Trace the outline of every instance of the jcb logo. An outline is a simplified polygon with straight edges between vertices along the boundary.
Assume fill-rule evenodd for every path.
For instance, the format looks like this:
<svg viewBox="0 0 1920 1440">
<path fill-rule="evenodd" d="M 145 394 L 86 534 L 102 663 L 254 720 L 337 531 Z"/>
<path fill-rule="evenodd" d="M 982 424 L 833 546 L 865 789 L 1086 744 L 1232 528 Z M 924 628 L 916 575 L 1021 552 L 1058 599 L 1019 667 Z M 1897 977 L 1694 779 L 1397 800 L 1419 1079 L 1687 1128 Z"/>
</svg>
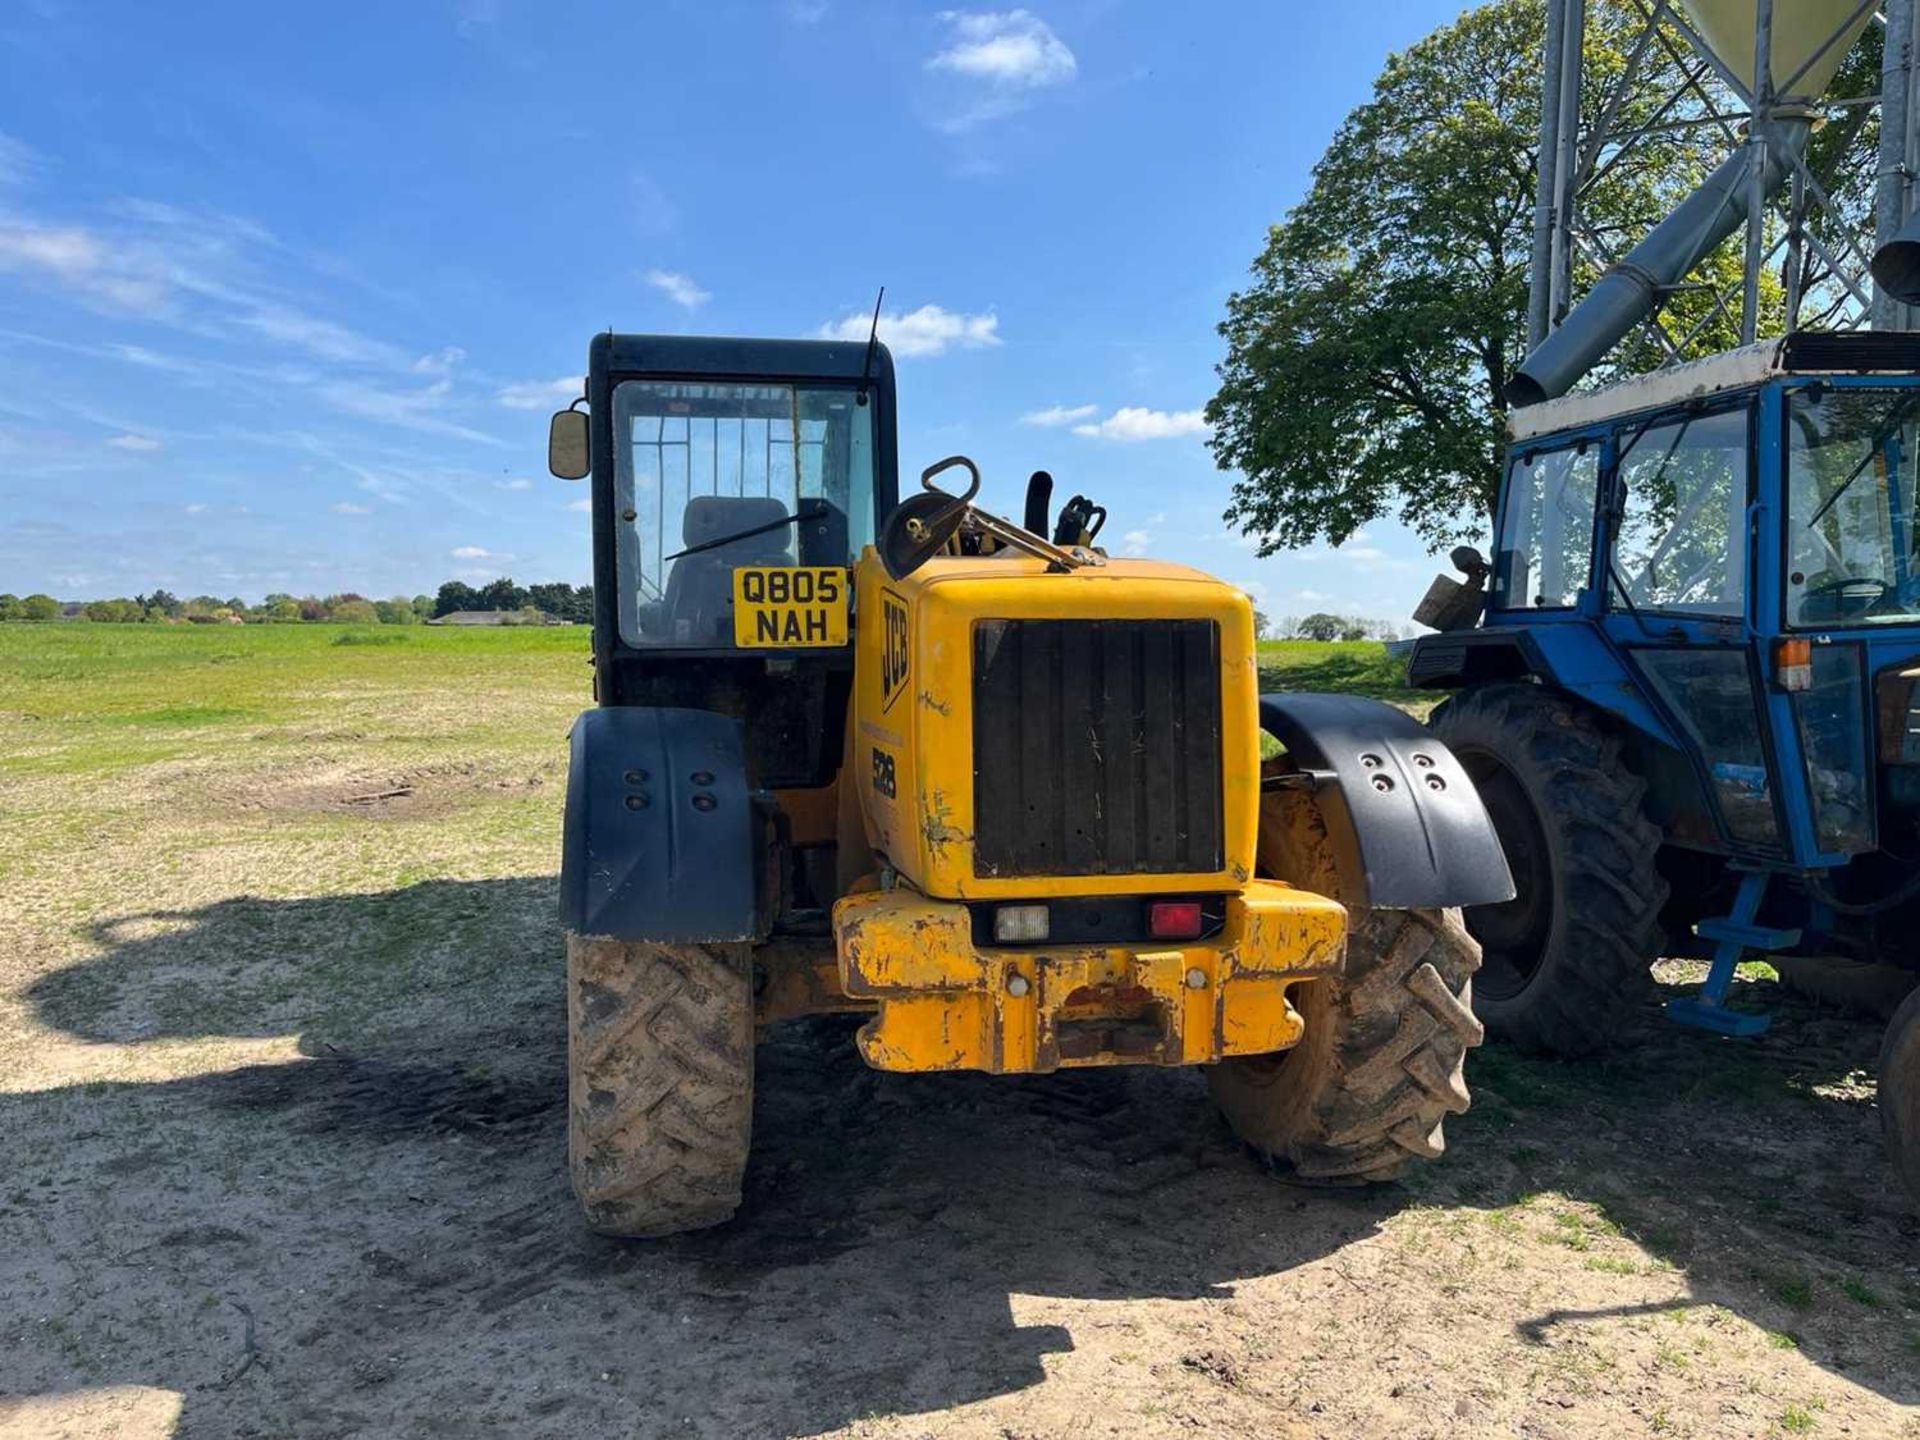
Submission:
<svg viewBox="0 0 1920 1440">
<path fill-rule="evenodd" d="M 909 637 L 908 614 L 905 604 L 890 592 L 882 591 L 882 619 L 883 637 L 881 663 L 883 713 L 890 708 L 907 683 L 909 671 Z"/>
</svg>

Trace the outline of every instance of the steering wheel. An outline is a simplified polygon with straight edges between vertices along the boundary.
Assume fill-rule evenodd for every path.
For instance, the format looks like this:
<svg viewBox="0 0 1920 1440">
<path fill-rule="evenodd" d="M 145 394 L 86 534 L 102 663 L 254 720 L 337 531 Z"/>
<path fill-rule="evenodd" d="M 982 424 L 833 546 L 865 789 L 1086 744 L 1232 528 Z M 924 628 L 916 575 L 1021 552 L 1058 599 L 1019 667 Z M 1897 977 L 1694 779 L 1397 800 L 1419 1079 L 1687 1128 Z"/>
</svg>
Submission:
<svg viewBox="0 0 1920 1440">
<path fill-rule="evenodd" d="M 1801 597 L 1802 619 L 1840 620 L 1871 612 L 1891 592 L 1892 586 L 1886 581 L 1870 576 L 1839 576 L 1812 586 Z"/>
</svg>

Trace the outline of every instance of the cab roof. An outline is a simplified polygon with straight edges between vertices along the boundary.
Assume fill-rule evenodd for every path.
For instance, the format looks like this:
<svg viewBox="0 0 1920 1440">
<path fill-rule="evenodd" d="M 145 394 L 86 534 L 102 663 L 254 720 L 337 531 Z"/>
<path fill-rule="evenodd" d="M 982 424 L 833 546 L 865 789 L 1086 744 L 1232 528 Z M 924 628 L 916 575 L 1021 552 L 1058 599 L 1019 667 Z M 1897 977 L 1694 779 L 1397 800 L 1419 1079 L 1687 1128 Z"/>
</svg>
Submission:
<svg viewBox="0 0 1920 1440">
<path fill-rule="evenodd" d="M 1920 332 L 1828 332 L 1804 331 L 1636 376 L 1594 391 L 1578 392 L 1509 412 L 1508 435 L 1514 441 L 1591 426 L 1630 413 L 1661 409 L 1720 393 L 1750 387 L 1784 374 L 1827 374 L 1920 373 Z"/>
<path fill-rule="evenodd" d="M 611 371 L 682 375 L 857 380 L 866 371 L 868 340 L 804 340 L 706 336 L 622 334 L 609 331 L 595 336 L 590 347 L 590 365 Z M 873 346 L 873 379 L 890 383 L 893 371 L 890 353 L 883 342 Z"/>
</svg>

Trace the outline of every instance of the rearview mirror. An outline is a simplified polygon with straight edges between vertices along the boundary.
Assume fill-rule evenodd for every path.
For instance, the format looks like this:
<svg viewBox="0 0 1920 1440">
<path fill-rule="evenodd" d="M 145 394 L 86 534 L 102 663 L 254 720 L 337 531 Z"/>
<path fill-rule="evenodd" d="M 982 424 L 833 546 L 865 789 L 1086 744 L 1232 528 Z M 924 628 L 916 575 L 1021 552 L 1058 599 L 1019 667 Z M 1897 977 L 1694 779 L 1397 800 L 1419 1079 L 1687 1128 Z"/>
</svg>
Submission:
<svg viewBox="0 0 1920 1440">
<path fill-rule="evenodd" d="M 576 480 L 586 477 L 590 471 L 589 418 L 586 412 L 570 409 L 552 414 L 550 423 L 549 446 L 549 470 L 556 478 Z"/>
</svg>

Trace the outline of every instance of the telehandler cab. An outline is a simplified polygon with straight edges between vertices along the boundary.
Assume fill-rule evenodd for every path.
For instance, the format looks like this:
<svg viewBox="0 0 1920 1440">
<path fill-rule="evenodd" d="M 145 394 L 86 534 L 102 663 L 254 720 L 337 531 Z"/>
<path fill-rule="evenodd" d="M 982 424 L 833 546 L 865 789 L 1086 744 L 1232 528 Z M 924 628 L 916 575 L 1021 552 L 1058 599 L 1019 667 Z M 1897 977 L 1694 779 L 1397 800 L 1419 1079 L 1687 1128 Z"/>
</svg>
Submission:
<svg viewBox="0 0 1920 1440">
<path fill-rule="evenodd" d="M 1018 1073 L 1107 1064 L 1201 1064 L 1233 1130 L 1274 1164 L 1308 1180 L 1345 1184 L 1387 1178 L 1442 1147 L 1442 1120 L 1468 1105 L 1462 1058 L 1480 1038 L 1468 986 L 1480 955 L 1453 907 L 1498 902 L 1513 893 L 1496 834 L 1465 773 L 1443 745 L 1396 709 L 1350 696 L 1259 695 L 1249 600 L 1231 586 L 1179 565 L 1105 556 L 1091 545 L 1105 514 L 1078 496 L 1046 537 L 1050 481 L 1036 474 L 1022 527 L 973 508 L 979 475 L 959 456 L 928 469 L 919 493 L 897 497 L 895 381 L 884 345 L 605 335 L 592 341 L 587 395 L 552 421 L 550 469 L 593 484 L 595 700 L 572 731 L 560 897 L 568 948 L 571 1178 L 592 1227 L 618 1236 L 655 1236 L 721 1223 L 738 1208 L 750 1138 L 755 1027 L 808 1012 L 861 1012 L 860 1054 L 881 1070 Z M 963 494 L 933 487 L 948 470 L 971 474 Z M 1263 729 L 1285 749 L 1263 765 Z"/>
</svg>

